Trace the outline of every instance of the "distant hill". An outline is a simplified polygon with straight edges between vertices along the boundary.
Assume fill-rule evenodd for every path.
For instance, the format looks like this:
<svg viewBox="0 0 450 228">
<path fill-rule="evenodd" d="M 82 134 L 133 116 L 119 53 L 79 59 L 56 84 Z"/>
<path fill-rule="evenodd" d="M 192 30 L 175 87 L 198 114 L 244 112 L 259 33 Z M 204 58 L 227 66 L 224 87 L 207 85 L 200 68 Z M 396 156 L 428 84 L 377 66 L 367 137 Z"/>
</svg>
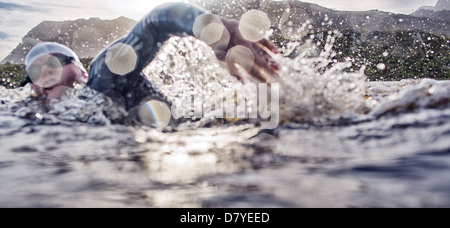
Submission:
<svg viewBox="0 0 450 228">
<path fill-rule="evenodd" d="M 312 28 L 304 33 L 334 30 L 353 30 L 359 32 L 365 32 L 378 31 L 382 32 L 391 31 L 397 31 L 418 30 L 440 36 L 450 37 L 450 21 L 438 18 L 427 18 L 427 20 L 411 15 L 396 14 L 374 10 L 370 11 L 339 11 L 323 7 L 316 4 L 307 3 L 295 0 L 282 1 L 260 0 L 196 0 L 199 4 L 213 12 L 222 16 L 238 19 L 246 11 L 250 9 L 259 9 L 268 13 L 274 28 L 280 29 L 284 36 L 287 34 L 290 28 L 294 28 L 294 34 L 296 29 L 308 22 Z"/>
<path fill-rule="evenodd" d="M 329 31 L 339 30 L 342 35 L 336 42 L 332 49 L 338 54 L 334 57 L 341 62 L 348 57 L 354 60 L 353 70 L 358 70 L 362 65 L 366 66 L 366 75 L 372 80 L 397 80 L 407 78 L 425 78 L 423 77 L 446 79 L 450 79 L 450 21 L 443 19 L 445 17 L 428 18 L 377 11 L 339 11 L 326 8 L 318 5 L 294 0 L 284 1 L 258 0 L 198 0 L 199 4 L 211 11 L 224 17 L 239 19 L 243 13 L 250 9 L 258 9 L 268 13 L 275 33 L 272 38 L 278 45 L 282 45 L 287 40 L 300 40 L 304 42 L 314 36 L 314 43 L 318 42 L 323 49 Z M 296 57 L 302 50 L 296 50 L 288 56 Z M 385 64 L 385 69 L 381 70 L 376 67 L 380 63 Z M 449 11 L 439 11 L 444 14 Z M 301 36 L 293 37 L 292 34 Z"/>
<path fill-rule="evenodd" d="M 66 45 L 74 50 L 78 54 L 80 58 L 90 58 L 94 57 L 103 49 L 112 42 L 125 35 L 133 28 L 136 23 L 136 21 L 123 17 L 113 20 L 102 20 L 97 18 L 85 19 L 81 19 L 73 21 L 54 22 L 46 21 L 41 23 L 30 31 L 22 40 L 22 41 L 0 64 L 10 63 L 13 64 L 23 64 L 26 55 L 33 46 L 40 42 L 57 42 Z"/>
<path fill-rule="evenodd" d="M 413 13 L 412 15 L 418 17 L 422 17 L 434 19 L 445 20 L 450 21 L 450 11 L 448 10 L 435 11 L 433 10 L 419 9 L 419 10 Z"/>
<path fill-rule="evenodd" d="M 437 6 L 425 6 L 420 8 L 415 12 L 411 15 L 418 17 L 423 17 L 435 19 L 445 20 L 450 21 L 450 0 L 439 0 L 436 5 Z"/>
<path fill-rule="evenodd" d="M 363 11 L 359 12 L 347 11 L 337 11 L 314 4 L 293 0 L 284 1 L 262 0 L 193 0 L 213 12 L 224 17 L 239 19 L 244 12 L 250 9 L 260 9 L 268 13 L 276 33 L 291 39 L 292 35 L 301 36 L 309 33 L 334 30 L 352 30 L 357 32 L 388 31 L 413 31 L 417 30 L 440 36 L 450 37 L 450 28 L 449 11 L 430 11 L 424 10 L 419 17 L 414 15 L 405 15 L 376 11 Z M 46 41 L 62 43 L 70 47 L 82 58 L 93 58 L 105 47 L 110 43 L 126 34 L 137 23 L 130 19 L 122 17 L 114 20 L 103 20 L 96 18 L 57 22 L 43 22 L 34 28 L 24 37 L 22 41 L 0 64 L 4 64 L 8 62 L 12 64 L 21 64 L 30 49 L 39 42 Z M 440 0 L 435 8 L 448 9 L 448 0 Z M 304 25 L 311 25 L 302 31 L 296 30 Z M 427 17 L 426 21 L 420 16 Z"/>
<path fill-rule="evenodd" d="M 450 10 L 450 0 L 439 0 L 435 7 L 435 11 L 446 10 Z"/>
<path fill-rule="evenodd" d="M 439 0 L 435 6 L 424 6 L 419 8 L 418 10 L 423 10 L 440 11 L 445 10 L 449 11 L 450 9 L 450 0 Z"/>
</svg>

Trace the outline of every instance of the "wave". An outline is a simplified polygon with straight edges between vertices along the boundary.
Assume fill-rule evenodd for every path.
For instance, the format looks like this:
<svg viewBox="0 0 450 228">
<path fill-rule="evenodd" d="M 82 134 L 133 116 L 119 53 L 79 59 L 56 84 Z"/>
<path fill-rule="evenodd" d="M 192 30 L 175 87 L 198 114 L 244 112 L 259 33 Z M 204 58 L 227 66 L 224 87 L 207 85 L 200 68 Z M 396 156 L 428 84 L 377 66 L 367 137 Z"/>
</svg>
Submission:
<svg viewBox="0 0 450 228">
<path fill-rule="evenodd" d="M 275 91 L 279 96 L 279 119 L 284 124 L 296 123 L 318 125 L 339 125 L 382 117 L 388 115 L 406 113 L 420 109 L 448 108 L 450 101 L 450 82 L 427 79 L 421 80 L 410 80 L 399 82 L 367 82 L 363 69 L 356 72 L 349 72 L 352 61 L 338 62 L 333 59 L 332 45 L 336 36 L 330 33 L 324 50 L 320 51 L 314 44 L 304 44 L 301 55 L 293 59 L 280 55 L 277 59 L 281 66 L 279 86 Z M 148 78 L 167 99 L 172 111 L 178 110 L 179 123 L 190 123 L 189 127 L 193 128 L 228 123 L 260 124 L 265 118 L 252 118 L 248 115 L 244 118 L 228 118 L 226 114 L 221 118 L 217 118 L 217 109 L 199 114 L 195 111 L 207 106 L 212 107 L 221 102 L 228 102 L 238 107 L 245 107 L 245 112 L 256 108 L 255 103 L 249 102 L 254 94 L 244 93 L 246 86 L 237 80 L 216 57 L 212 49 L 204 43 L 192 37 L 183 38 L 174 37 L 165 44 L 156 58 L 144 71 Z M 110 99 L 83 86 L 69 91 L 61 100 L 43 101 L 34 96 L 29 86 L 24 88 L 10 90 L 2 87 L 0 93 L 2 103 L 0 110 L 5 113 L 46 123 L 66 123 L 76 121 L 101 125 L 114 123 L 125 124 L 134 123 L 129 114 Z M 242 95 L 243 99 L 235 98 Z M 193 101 L 200 97 L 199 102 Z"/>
</svg>

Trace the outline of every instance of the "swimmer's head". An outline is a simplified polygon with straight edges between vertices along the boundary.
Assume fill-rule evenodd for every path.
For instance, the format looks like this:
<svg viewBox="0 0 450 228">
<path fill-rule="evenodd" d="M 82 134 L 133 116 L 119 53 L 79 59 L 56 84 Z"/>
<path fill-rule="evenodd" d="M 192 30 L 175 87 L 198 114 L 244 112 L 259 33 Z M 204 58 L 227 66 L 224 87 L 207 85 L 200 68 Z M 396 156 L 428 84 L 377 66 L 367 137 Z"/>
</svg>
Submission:
<svg viewBox="0 0 450 228">
<path fill-rule="evenodd" d="M 86 83 L 88 77 L 87 73 L 76 54 L 69 48 L 61 44 L 45 42 L 46 43 L 41 43 L 32 48 L 26 57 L 25 64 L 27 75 L 26 81 L 32 83 L 32 87 L 38 96 L 44 96 L 51 99 L 56 98 L 60 98 L 65 91 L 69 88 L 73 88 L 75 83 Z"/>
</svg>

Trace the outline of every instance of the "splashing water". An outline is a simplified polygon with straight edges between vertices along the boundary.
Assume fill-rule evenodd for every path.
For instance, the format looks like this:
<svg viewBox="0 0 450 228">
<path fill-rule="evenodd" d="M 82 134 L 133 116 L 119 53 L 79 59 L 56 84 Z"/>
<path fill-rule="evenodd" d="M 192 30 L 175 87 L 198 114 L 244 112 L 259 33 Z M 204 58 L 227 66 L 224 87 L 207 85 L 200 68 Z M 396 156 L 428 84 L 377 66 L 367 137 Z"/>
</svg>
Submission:
<svg viewBox="0 0 450 228">
<path fill-rule="evenodd" d="M 368 110 L 365 98 L 365 76 L 363 71 L 355 73 L 348 73 L 344 71 L 351 66 L 351 62 L 336 63 L 331 60 L 331 49 L 334 38 L 330 38 L 326 48 L 317 58 L 307 58 L 300 56 L 294 59 L 279 56 L 277 60 L 281 66 L 280 80 L 281 105 L 280 109 L 283 122 L 321 123 L 328 124 L 344 115 L 364 114 Z M 229 73 L 224 65 L 215 58 L 213 50 L 204 43 L 193 38 L 172 38 L 165 44 L 157 58 L 144 71 L 148 78 L 169 100 L 176 110 L 185 110 L 179 116 L 202 117 L 201 106 L 212 106 L 223 100 L 228 101 L 241 91 L 245 91 L 245 86 Z M 249 101 L 251 94 L 247 94 L 241 102 Z M 253 104 L 243 104 L 250 108 Z M 190 102 L 199 97 L 198 101 Z M 195 113 L 195 110 L 200 110 L 200 113 Z M 311 50 L 303 50 L 307 52 Z M 243 56 L 242 52 L 239 56 Z M 205 116 L 209 116 L 206 112 Z"/>
<path fill-rule="evenodd" d="M 201 111 L 205 102 L 211 104 L 216 103 L 225 96 L 214 90 L 223 88 L 223 91 L 232 91 L 235 87 L 237 90 L 243 88 L 242 84 L 234 77 L 230 75 L 226 68 L 221 67 L 221 63 L 216 59 L 215 54 L 211 48 L 203 42 L 199 41 L 192 37 L 184 38 L 175 37 L 166 42 L 166 43 L 157 57 L 144 71 L 148 78 L 170 102 L 173 110 L 180 110 L 179 116 L 188 117 L 192 117 L 201 116 L 202 113 L 193 113 L 195 106 Z M 190 101 L 195 97 L 200 98 L 195 103 Z"/>
<path fill-rule="evenodd" d="M 11 90 L 0 88 L 0 95 L 2 98 L 2 105 L 0 111 L 6 114 L 29 119 L 41 124 L 66 124 L 70 125 L 76 123 L 73 121 L 97 125 L 104 125 L 114 123 L 125 123 L 125 120 L 128 115 L 124 109 L 116 105 L 111 99 L 88 88 L 83 86 L 78 86 L 74 89 L 69 89 L 63 97 L 59 100 L 43 100 L 35 96 L 29 84 L 25 87 Z"/>
<path fill-rule="evenodd" d="M 0 155 L 0 205 L 15 207 L 302 207 L 405 207 L 450 206 L 448 189 L 450 113 L 450 85 L 448 81 L 422 80 L 406 80 L 398 82 L 367 82 L 363 69 L 353 73 L 347 70 L 353 63 L 334 61 L 333 43 L 338 33 L 330 33 L 322 49 L 311 40 L 305 42 L 293 41 L 285 45 L 284 56 L 277 56 L 281 67 L 279 86 L 281 124 L 276 130 L 264 131 L 258 126 L 262 118 L 241 118 L 229 117 L 220 109 L 211 109 L 225 100 L 249 112 L 258 108 L 244 85 L 229 73 L 227 65 L 217 60 L 215 51 L 204 42 L 191 37 L 185 38 L 174 37 L 164 44 L 158 56 L 143 72 L 167 99 L 166 103 L 151 100 L 137 111 L 144 125 L 129 125 L 133 121 L 128 113 L 105 96 L 82 86 L 69 91 L 59 100 L 49 101 L 41 100 L 34 95 L 30 86 L 10 90 L 0 86 L 0 142 L 3 146 Z M 191 121 L 179 121 L 175 128 L 157 129 L 145 126 L 160 128 L 169 123 L 168 113 Z M 113 62 L 109 64 L 119 72 L 128 72 L 130 65 Z M 208 26 L 203 35 L 211 42 L 221 43 L 224 36 L 210 39 Z M 289 33 L 307 28 L 308 23 L 297 30 L 283 31 Z M 287 58 L 295 50 L 299 53 L 295 58 Z M 288 23 L 286 17 L 278 23 Z"/>
<path fill-rule="evenodd" d="M 194 31 L 204 42 L 191 37 L 183 38 L 175 37 L 168 40 L 163 46 L 156 58 L 144 71 L 147 77 L 166 98 L 171 107 L 171 114 L 176 119 L 186 118 L 199 121 L 195 126 L 205 126 L 214 122 L 220 123 L 224 120 L 233 122 L 237 120 L 252 123 L 256 122 L 252 115 L 244 114 L 255 112 L 261 103 L 252 99 L 257 91 L 248 91 L 247 87 L 230 74 L 229 70 L 233 71 L 231 64 L 237 61 L 247 72 L 252 66 L 252 52 L 246 53 L 244 47 L 237 46 L 234 57 L 232 49 L 225 59 L 231 63 L 222 63 L 216 59 L 217 50 L 212 48 L 205 43 L 222 45 L 228 38 L 212 28 L 224 29 L 220 19 L 212 15 L 203 15 L 196 20 Z M 343 119 L 351 120 L 357 115 L 363 115 L 369 112 L 373 101 L 366 99 L 364 68 L 357 72 L 351 73 L 347 71 L 352 66 L 352 62 L 338 62 L 332 58 L 337 55 L 332 49 L 339 32 L 335 31 L 324 38 L 325 42 L 323 50 L 313 43 L 313 38 L 304 42 L 293 41 L 285 44 L 284 54 L 288 55 L 295 50 L 299 55 L 292 59 L 279 55 L 277 61 L 281 67 L 279 89 L 281 106 L 272 108 L 279 108 L 281 121 L 285 123 L 304 123 L 334 125 Z M 121 122 L 128 115 L 122 110 L 103 110 L 93 106 L 111 106 L 111 101 L 101 95 L 96 95 L 86 87 L 69 91 L 66 97 L 59 101 L 47 102 L 48 113 L 62 120 L 79 121 L 90 123 L 98 123 Z M 116 73 L 121 74 L 134 70 L 137 55 L 129 47 L 117 46 L 109 49 L 107 57 L 107 66 Z M 270 23 L 266 13 L 258 10 L 250 10 L 242 16 L 244 23 L 239 29 L 245 34 L 257 40 L 267 35 Z M 228 115 L 226 108 L 229 106 L 244 107 L 243 114 Z M 295 31 L 305 31 L 309 23 L 307 22 Z M 139 115 L 144 116 L 154 115 L 154 110 L 149 109 L 151 113 Z M 165 125 L 169 118 L 165 115 Z M 150 118 L 150 122 L 155 122 L 154 118 Z M 281 23 L 287 19 L 282 17 Z M 21 114 L 22 117 L 31 114 Z M 147 104 L 149 100 L 141 102 Z"/>
<path fill-rule="evenodd" d="M 324 37 L 325 43 L 322 51 L 314 42 L 314 35 L 304 42 L 292 41 L 284 44 L 283 52 L 285 56 L 279 55 L 276 60 L 281 66 L 279 85 L 280 101 L 280 121 L 286 124 L 293 123 L 320 125 L 338 125 L 376 118 L 394 112 L 402 112 L 414 110 L 418 108 L 431 108 L 445 106 L 448 102 L 448 83 L 430 80 L 418 81 L 408 81 L 387 85 L 387 82 L 371 83 L 365 81 L 364 68 L 357 72 L 349 72 L 352 61 L 338 62 L 332 58 L 337 55 L 333 50 L 334 41 L 341 34 L 337 30 Z M 174 37 L 165 43 L 156 58 L 144 71 L 148 78 L 167 99 L 171 110 L 156 101 L 148 101 L 138 110 L 143 124 L 160 128 L 170 124 L 170 114 L 177 119 L 187 119 L 196 120 L 192 123 L 184 124 L 180 129 L 208 126 L 225 122 L 232 123 L 239 121 L 245 123 L 256 123 L 262 120 L 246 115 L 228 116 L 222 108 L 227 103 L 237 107 L 245 107 L 244 111 L 251 112 L 258 108 L 258 102 L 251 99 L 256 94 L 248 93 L 246 86 L 229 73 L 227 64 L 217 60 L 215 50 L 205 43 L 192 37 L 183 38 Z M 127 113 L 106 97 L 82 86 L 72 89 L 60 100 L 42 102 L 34 96 L 28 96 L 33 93 L 28 85 L 27 87 L 14 90 L 1 89 L 2 103 L 2 111 L 10 112 L 19 117 L 40 121 L 44 123 L 62 123 L 66 121 L 78 121 L 91 124 L 130 123 Z M 213 16 L 207 16 L 198 22 L 197 33 L 203 34 L 209 22 L 217 23 L 221 21 Z M 110 61 L 110 65 L 120 70 L 130 71 L 129 66 L 125 68 Z M 287 58 L 294 52 L 298 53 L 296 58 Z M 306 22 L 298 31 L 305 29 L 310 22 Z M 383 91 L 383 84 L 392 90 Z M 243 99 L 235 99 L 238 94 Z M 399 93 L 402 87 L 408 88 Z M 157 102 L 159 105 L 148 105 Z M 212 43 L 221 41 L 214 39 Z M 383 92 L 392 96 L 384 96 Z M 250 62 L 244 58 L 243 62 Z M 246 56 L 240 53 L 239 57 Z M 156 107 L 162 107 L 159 111 Z"/>
<path fill-rule="evenodd" d="M 281 75 L 282 79 L 284 106 L 283 114 L 285 122 L 308 122 L 329 124 L 341 118 L 353 116 L 355 114 L 362 114 L 366 112 L 367 104 L 364 98 L 365 89 L 364 87 L 366 78 L 364 74 L 364 70 L 354 73 L 349 73 L 345 70 L 352 66 L 352 62 L 334 62 L 331 58 L 336 54 L 331 51 L 336 37 L 330 35 L 327 39 L 327 43 L 324 50 L 315 57 L 305 57 L 303 54 L 293 59 L 284 58 L 280 60 L 282 67 L 282 71 Z M 307 47 L 300 50 L 304 53 L 309 53 L 316 52 L 316 46 L 310 45 L 310 41 L 306 42 Z"/>
</svg>

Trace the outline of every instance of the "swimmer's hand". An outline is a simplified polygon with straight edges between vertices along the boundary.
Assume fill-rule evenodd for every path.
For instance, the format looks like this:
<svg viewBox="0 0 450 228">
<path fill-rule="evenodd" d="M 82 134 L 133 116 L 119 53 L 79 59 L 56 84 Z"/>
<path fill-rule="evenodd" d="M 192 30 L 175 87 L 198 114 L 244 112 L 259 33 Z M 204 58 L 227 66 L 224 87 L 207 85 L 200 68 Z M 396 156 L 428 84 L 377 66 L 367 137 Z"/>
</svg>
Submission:
<svg viewBox="0 0 450 228">
<path fill-rule="evenodd" d="M 243 37 L 239 30 L 239 21 L 233 20 L 221 19 L 230 34 L 230 42 L 225 52 L 227 52 L 227 57 L 220 60 L 225 61 L 231 73 L 236 76 L 240 80 L 244 82 L 255 81 L 260 82 L 271 83 L 278 82 L 280 66 L 275 60 L 276 56 L 279 52 L 278 48 L 271 42 L 269 40 L 263 39 L 257 42 L 251 42 Z M 235 58 L 230 55 L 234 48 L 238 48 L 237 55 L 240 55 Z M 246 54 L 248 58 L 244 58 Z"/>
</svg>

